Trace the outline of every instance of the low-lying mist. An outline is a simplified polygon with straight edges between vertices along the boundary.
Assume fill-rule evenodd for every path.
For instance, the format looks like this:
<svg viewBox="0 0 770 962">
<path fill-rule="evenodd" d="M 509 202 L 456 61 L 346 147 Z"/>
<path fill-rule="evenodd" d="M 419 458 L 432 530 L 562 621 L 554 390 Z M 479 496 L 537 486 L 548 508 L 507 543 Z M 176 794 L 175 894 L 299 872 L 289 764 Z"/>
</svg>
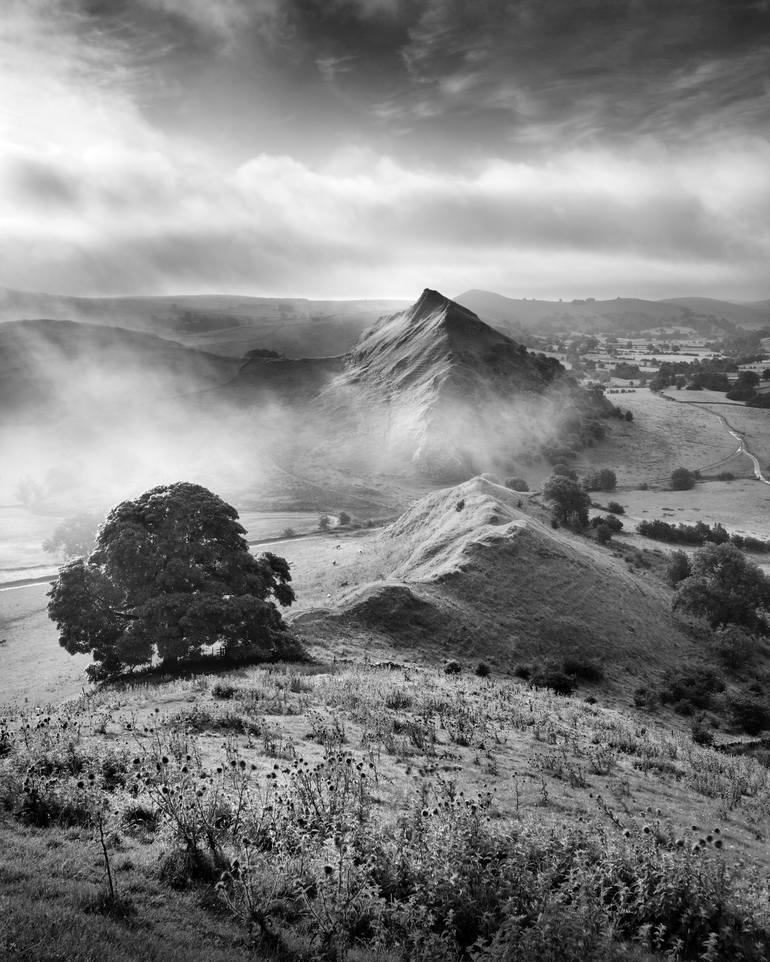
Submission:
<svg viewBox="0 0 770 962">
<path fill-rule="evenodd" d="M 271 356 L 250 362 L 247 375 L 236 361 L 200 353 L 150 335 L 62 322 L 29 322 L 0 326 L 0 394 L 1 504 L 24 503 L 34 511 L 59 515 L 102 510 L 157 485 L 182 480 L 203 484 L 240 508 L 325 508 L 365 485 L 372 491 L 396 478 L 450 483 L 487 470 L 504 474 L 533 461 L 543 447 L 564 441 L 580 419 L 574 385 L 558 378 L 544 390 L 517 391 L 513 382 L 504 393 L 479 377 L 456 384 L 429 371 L 401 389 L 361 375 L 340 374 L 344 360 L 293 361 Z"/>
</svg>

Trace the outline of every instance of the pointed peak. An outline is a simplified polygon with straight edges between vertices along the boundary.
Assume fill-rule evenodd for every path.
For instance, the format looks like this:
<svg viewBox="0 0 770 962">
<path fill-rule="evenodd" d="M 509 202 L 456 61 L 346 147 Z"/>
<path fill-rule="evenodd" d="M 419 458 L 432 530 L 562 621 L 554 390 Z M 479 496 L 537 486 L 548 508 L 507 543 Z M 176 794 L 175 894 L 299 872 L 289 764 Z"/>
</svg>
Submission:
<svg viewBox="0 0 770 962">
<path fill-rule="evenodd" d="M 416 312 L 421 312 L 434 311 L 438 309 L 444 309 L 452 303 L 449 299 L 436 290 L 425 288 L 412 309 Z"/>
<path fill-rule="evenodd" d="M 448 318 L 458 319 L 461 317 L 466 320 L 478 321 L 477 315 L 467 308 L 461 305 L 435 290 L 426 288 L 419 298 L 409 310 L 407 316 L 414 320 L 434 316 L 439 313 Z"/>
</svg>

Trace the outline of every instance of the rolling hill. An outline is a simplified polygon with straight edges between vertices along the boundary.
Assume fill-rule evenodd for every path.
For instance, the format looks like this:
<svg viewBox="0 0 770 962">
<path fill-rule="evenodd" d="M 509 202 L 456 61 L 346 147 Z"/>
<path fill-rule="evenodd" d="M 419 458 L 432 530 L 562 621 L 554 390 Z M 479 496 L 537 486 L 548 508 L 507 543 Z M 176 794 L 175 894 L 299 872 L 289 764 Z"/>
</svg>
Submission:
<svg viewBox="0 0 770 962">
<path fill-rule="evenodd" d="M 706 333 L 717 333 L 735 326 L 759 329 L 768 323 L 768 311 L 759 305 L 746 306 L 704 298 L 686 298 L 655 301 L 627 298 L 599 301 L 593 299 L 558 302 L 508 298 L 496 293 L 482 290 L 471 290 L 456 296 L 457 302 L 471 309 L 486 321 L 515 336 L 518 331 L 564 332 L 568 331 L 630 333 L 651 330 L 660 327 L 691 327 Z"/>
<path fill-rule="evenodd" d="M 390 300 L 315 301 L 302 298 L 269 298 L 226 295 L 96 298 L 72 297 L 0 288 L 0 322 L 44 317 L 149 332 L 200 350 L 232 357 L 242 357 L 252 349 L 267 348 L 291 355 L 330 355 L 343 353 L 353 345 L 361 332 L 382 314 L 406 306 L 406 302 Z"/>
<path fill-rule="evenodd" d="M 219 387 L 235 375 L 238 365 L 236 361 L 190 349 L 151 334 L 68 321 L 46 319 L 10 322 L 0 325 L 0 409 L 6 421 L 35 412 L 45 416 L 89 409 L 96 411 L 111 404 L 130 405 L 154 403 Z"/>
</svg>

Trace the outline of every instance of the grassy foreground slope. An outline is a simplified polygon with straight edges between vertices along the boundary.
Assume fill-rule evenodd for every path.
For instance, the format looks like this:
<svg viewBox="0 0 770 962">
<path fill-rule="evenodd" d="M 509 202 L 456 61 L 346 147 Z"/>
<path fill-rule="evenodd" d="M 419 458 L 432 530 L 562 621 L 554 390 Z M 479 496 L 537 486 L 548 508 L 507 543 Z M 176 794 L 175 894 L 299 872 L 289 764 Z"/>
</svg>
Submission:
<svg viewBox="0 0 770 962">
<path fill-rule="evenodd" d="M 307 669 L 279 667 L 108 689 L 47 712 L 7 712 L 0 727 L 0 954 L 7 962 L 160 959 L 521 959 L 760 959 L 768 948 L 770 773 L 755 760 L 722 755 L 640 717 L 531 689 L 522 683 L 426 670 L 326 662 Z M 108 894 L 107 863 L 115 896 Z"/>
</svg>

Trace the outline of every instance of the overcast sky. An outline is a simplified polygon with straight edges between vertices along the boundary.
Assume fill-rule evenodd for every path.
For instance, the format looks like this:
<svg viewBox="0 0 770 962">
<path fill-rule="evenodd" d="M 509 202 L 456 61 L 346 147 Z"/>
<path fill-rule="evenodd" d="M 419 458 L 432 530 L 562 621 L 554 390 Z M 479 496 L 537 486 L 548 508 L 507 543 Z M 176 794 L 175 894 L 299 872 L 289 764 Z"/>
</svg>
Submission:
<svg viewBox="0 0 770 962">
<path fill-rule="evenodd" d="M 524 298 L 704 295 L 747 300 L 770 297 L 770 4 L 762 0 L 0 0 L 0 286 L 76 294 L 212 292 L 319 297 L 414 297 L 427 285 L 453 295 L 473 286 Z"/>
</svg>

